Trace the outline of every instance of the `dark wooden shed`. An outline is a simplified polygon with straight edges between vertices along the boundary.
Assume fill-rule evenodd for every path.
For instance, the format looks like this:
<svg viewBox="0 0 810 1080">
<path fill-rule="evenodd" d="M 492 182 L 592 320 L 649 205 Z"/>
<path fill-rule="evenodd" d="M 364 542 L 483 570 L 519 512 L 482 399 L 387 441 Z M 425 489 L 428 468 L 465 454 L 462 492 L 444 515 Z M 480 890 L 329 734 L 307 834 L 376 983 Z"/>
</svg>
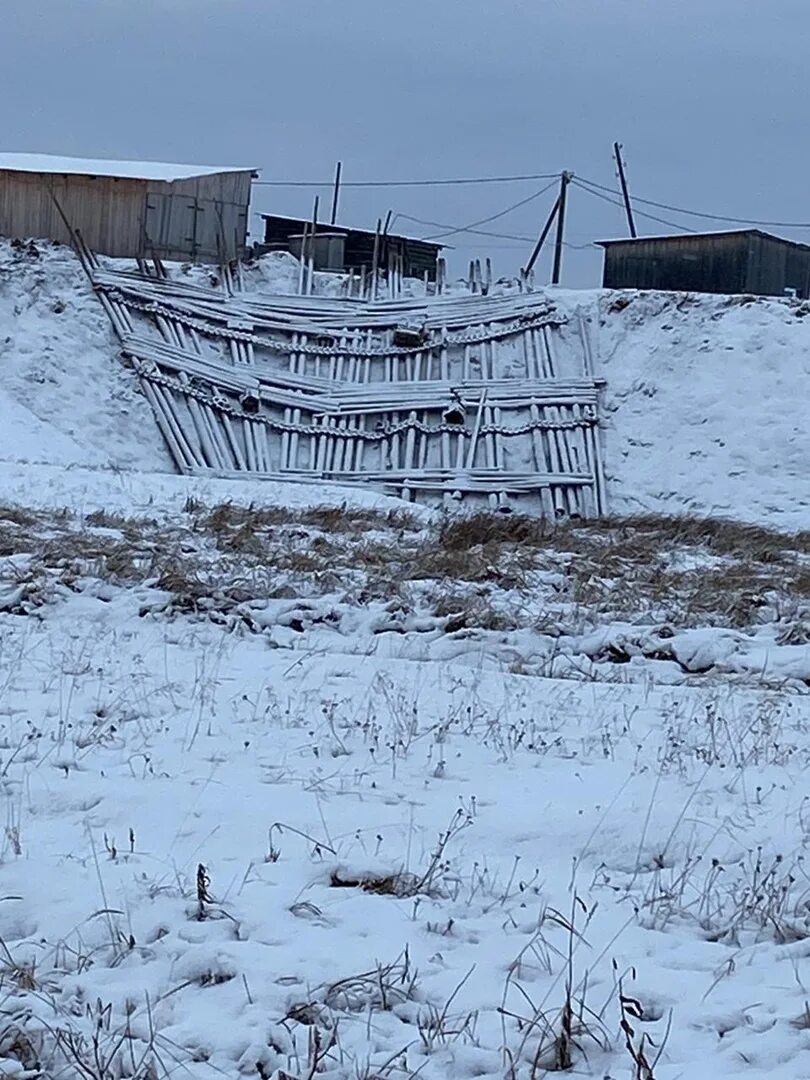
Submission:
<svg viewBox="0 0 810 1080">
<path fill-rule="evenodd" d="M 810 245 L 787 240 L 755 229 L 734 231 L 602 241 L 604 252 L 603 286 L 610 289 L 631 288 L 730 294 L 783 295 L 789 291 L 804 299 L 810 297 Z"/>
<path fill-rule="evenodd" d="M 316 270 L 352 271 L 370 270 L 373 262 L 376 233 L 372 231 L 318 223 L 315 232 L 315 242 L 312 246 Z M 378 264 L 383 269 L 389 268 L 392 259 L 401 260 L 401 269 L 405 276 L 422 278 L 427 274 L 428 280 L 435 281 L 441 245 L 421 240 L 388 233 L 380 237 Z M 262 214 L 264 222 L 264 241 L 261 250 L 287 250 L 299 257 L 301 249 L 301 239 L 305 231 L 311 237 L 312 221 L 275 215 Z"/>
</svg>

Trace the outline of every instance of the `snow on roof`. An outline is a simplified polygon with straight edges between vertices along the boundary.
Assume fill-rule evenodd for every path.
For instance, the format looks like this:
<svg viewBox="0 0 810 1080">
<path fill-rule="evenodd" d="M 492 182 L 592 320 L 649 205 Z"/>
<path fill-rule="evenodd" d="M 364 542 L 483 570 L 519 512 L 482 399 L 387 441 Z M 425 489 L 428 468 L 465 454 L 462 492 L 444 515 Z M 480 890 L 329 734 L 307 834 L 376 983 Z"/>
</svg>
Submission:
<svg viewBox="0 0 810 1080">
<path fill-rule="evenodd" d="M 7 170 L 40 173 L 99 176 L 168 182 L 222 173 L 241 172 L 254 172 L 258 170 L 242 166 L 203 166 L 147 162 L 100 160 L 86 159 L 43 154 L 9 153 L 0 153 L 0 170 Z"/>
</svg>

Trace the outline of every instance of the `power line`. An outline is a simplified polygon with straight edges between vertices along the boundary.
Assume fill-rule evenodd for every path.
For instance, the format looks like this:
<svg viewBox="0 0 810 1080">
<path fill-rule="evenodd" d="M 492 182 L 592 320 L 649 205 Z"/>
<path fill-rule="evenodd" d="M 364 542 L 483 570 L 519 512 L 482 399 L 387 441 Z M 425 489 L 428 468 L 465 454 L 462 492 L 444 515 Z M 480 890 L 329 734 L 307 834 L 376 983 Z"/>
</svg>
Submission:
<svg viewBox="0 0 810 1080">
<path fill-rule="evenodd" d="M 549 180 L 555 181 L 560 173 L 544 174 L 520 174 L 485 177 L 470 177 L 400 180 L 370 180 L 342 182 L 342 188 L 382 188 L 481 185 Z M 779 228 L 810 229 L 810 222 L 783 221 L 727 216 L 677 206 L 638 196 L 634 193 L 632 202 L 687 216 L 724 223 Z M 300 188 L 322 188 L 331 190 L 334 186 L 334 180 L 314 181 L 291 180 L 287 181 L 263 180 L 253 182 L 258 186 Z M 610 195 L 621 197 L 622 192 L 579 175 L 577 180 Z M 648 214 L 649 219 L 686 231 L 684 227 Z"/>
<path fill-rule="evenodd" d="M 403 213 L 397 213 L 394 219 L 401 219 L 428 227 L 446 230 L 446 235 L 463 232 L 486 237 L 531 243 L 533 238 L 512 234 L 505 234 L 482 230 L 472 227 L 457 227 L 411 216 Z"/>
<path fill-rule="evenodd" d="M 639 197 L 634 192 L 633 201 L 657 208 L 693 217 L 733 224 L 744 224 L 748 225 L 803 229 L 810 229 L 810 222 L 789 222 L 727 217 L 706 212 L 691 210 Z M 621 195 L 621 192 L 585 178 L 579 178 L 591 186 L 612 194 Z"/>
<path fill-rule="evenodd" d="M 624 203 L 614 199 L 588 186 L 589 182 L 585 181 L 578 177 L 576 177 L 571 181 L 582 190 L 615 206 L 624 209 Z M 695 231 L 682 225 L 636 209 L 636 215 L 656 222 L 678 230 L 687 233 Z M 634 201 L 639 203 L 640 200 L 634 196 Z"/>
<path fill-rule="evenodd" d="M 468 232 L 476 235 L 499 239 L 510 240 L 516 242 L 508 245 L 488 245 L 492 247 L 508 247 L 512 249 L 517 249 L 521 243 L 532 243 L 534 238 L 530 237 L 511 234 L 504 234 L 481 230 L 470 227 L 451 228 L 450 226 L 443 226 L 438 223 L 418 218 L 402 213 L 396 213 L 393 220 L 400 218 L 409 222 L 434 227 L 447 228 L 447 234 Z M 576 244 L 565 241 L 564 246 L 572 250 L 583 250 L 594 246 L 594 242 L 590 241 L 583 244 Z M 434 238 L 439 234 L 431 234 L 420 239 L 427 240 Z M 474 245 L 455 244 L 451 247 L 478 246 Z"/>
<path fill-rule="evenodd" d="M 489 223 L 505 216 L 517 209 L 526 205 L 543 195 L 555 185 L 557 178 L 555 177 L 550 183 L 527 197 L 488 217 L 472 222 L 466 226 L 447 230 L 426 236 L 422 239 L 429 240 L 440 239 L 447 236 L 462 232 L 468 232 L 481 225 Z"/>
<path fill-rule="evenodd" d="M 411 187 L 493 184 L 545 180 L 557 180 L 559 173 L 550 174 L 532 174 L 484 177 L 445 178 L 435 179 L 403 180 L 342 181 L 341 188 L 373 188 Z M 322 188 L 334 188 L 334 181 L 297 181 L 253 181 L 256 186 Z"/>
</svg>

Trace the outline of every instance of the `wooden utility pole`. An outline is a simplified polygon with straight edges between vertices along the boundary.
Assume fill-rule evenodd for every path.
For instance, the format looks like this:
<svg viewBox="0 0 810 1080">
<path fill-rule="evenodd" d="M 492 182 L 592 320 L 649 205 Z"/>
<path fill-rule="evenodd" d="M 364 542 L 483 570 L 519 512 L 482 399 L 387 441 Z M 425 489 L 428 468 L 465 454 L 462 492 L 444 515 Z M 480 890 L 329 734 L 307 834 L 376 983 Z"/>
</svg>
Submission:
<svg viewBox="0 0 810 1080">
<path fill-rule="evenodd" d="M 332 206 L 331 213 L 331 223 L 333 226 L 336 222 L 342 170 L 342 162 L 338 160 L 336 168 Z"/>
<path fill-rule="evenodd" d="M 631 238 L 636 238 L 637 234 L 630 199 L 621 152 L 621 147 L 618 142 L 614 142 L 614 155 L 616 162 L 627 218 L 628 226 Z"/>
<path fill-rule="evenodd" d="M 559 284 L 564 240 L 565 217 L 568 186 L 574 174 L 565 170 L 561 175 L 561 184 L 558 198 L 557 219 L 557 226 L 551 284 L 555 285 Z"/>
<path fill-rule="evenodd" d="M 528 277 L 538 258 L 556 217 L 560 203 L 559 195 L 552 208 L 535 246 L 527 263 L 522 272 L 524 277 Z"/>
</svg>

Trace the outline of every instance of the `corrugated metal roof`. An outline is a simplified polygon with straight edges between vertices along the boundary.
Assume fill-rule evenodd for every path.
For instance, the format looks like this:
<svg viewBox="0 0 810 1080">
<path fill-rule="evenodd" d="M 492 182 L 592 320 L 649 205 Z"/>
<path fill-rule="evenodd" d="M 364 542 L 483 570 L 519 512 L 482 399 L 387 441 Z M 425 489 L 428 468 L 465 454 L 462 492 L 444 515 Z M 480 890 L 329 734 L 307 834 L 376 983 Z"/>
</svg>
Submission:
<svg viewBox="0 0 810 1080">
<path fill-rule="evenodd" d="M 64 175 L 81 175 L 169 182 L 222 173 L 243 172 L 257 172 L 258 170 L 243 166 L 203 166 L 180 164 L 86 159 L 43 154 L 11 153 L 0 153 L 0 170 L 4 170 Z"/>
</svg>

